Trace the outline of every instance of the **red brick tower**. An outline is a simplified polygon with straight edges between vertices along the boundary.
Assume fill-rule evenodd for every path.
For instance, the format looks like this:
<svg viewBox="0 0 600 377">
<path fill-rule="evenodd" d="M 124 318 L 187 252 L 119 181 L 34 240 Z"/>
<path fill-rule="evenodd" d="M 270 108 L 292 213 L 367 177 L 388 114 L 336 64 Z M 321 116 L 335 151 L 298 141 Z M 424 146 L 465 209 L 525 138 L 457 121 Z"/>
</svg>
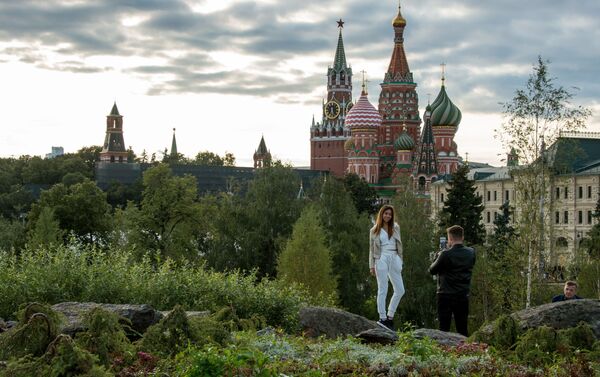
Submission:
<svg viewBox="0 0 600 377">
<path fill-rule="evenodd" d="M 399 5 L 398 14 L 393 21 L 393 26 L 395 34 L 393 51 L 388 70 L 381 85 L 382 90 L 379 99 L 379 111 L 383 118 L 383 123 L 378 134 L 378 140 L 381 157 L 381 172 L 380 177 L 384 179 L 390 177 L 395 167 L 396 150 L 393 145 L 404 129 L 417 145 L 419 138 L 421 121 L 418 108 L 418 96 L 416 92 L 417 85 L 413 79 L 413 75 L 409 68 L 404 48 L 404 30 L 407 24 L 401 13 Z"/>
<path fill-rule="evenodd" d="M 107 162 L 111 162 L 126 163 L 128 154 L 126 150 L 123 135 L 123 117 L 119 113 L 117 106 L 115 102 L 109 115 L 107 115 L 107 126 L 105 139 L 102 150 L 100 154 L 100 161 Z"/>
<path fill-rule="evenodd" d="M 340 18 L 338 22 L 339 36 L 333 66 L 328 68 L 327 77 L 327 99 L 324 104 L 321 122 L 315 123 L 314 118 L 311 127 L 311 169 L 318 170 L 326 170 L 337 176 L 343 176 L 347 169 L 348 162 L 344 144 L 348 140 L 350 133 L 345 124 L 346 115 L 352 107 L 352 69 L 347 65 L 342 35 L 343 22 Z"/>
</svg>

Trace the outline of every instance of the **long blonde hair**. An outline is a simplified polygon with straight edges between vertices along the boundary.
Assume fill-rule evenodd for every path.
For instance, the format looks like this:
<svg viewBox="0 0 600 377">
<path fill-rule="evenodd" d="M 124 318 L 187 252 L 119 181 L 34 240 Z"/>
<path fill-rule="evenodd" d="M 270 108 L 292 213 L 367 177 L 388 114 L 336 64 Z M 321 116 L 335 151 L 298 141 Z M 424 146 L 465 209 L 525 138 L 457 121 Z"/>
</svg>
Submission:
<svg viewBox="0 0 600 377">
<path fill-rule="evenodd" d="M 381 207 L 378 213 L 375 226 L 373 232 L 374 234 L 379 235 L 380 232 L 384 225 L 383 217 L 384 211 L 391 210 L 392 215 L 390 220 L 387 225 L 387 229 L 386 230 L 390 239 L 392 235 L 395 219 L 395 212 L 394 208 L 390 205 L 385 204 Z"/>
</svg>

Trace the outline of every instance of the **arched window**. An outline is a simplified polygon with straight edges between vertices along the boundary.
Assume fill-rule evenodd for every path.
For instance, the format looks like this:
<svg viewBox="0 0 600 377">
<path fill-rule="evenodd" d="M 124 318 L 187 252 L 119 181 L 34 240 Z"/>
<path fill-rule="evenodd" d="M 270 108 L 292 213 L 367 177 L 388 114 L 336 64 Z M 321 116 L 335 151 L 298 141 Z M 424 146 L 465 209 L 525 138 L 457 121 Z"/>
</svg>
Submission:
<svg viewBox="0 0 600 377">
<path fill-rule="evenodd" d="M 426 190 L 425 189 L 426 183 L 425 177 L 420 177 L 418 181 L 419 190 L 422 191 Z"/>
</svg>

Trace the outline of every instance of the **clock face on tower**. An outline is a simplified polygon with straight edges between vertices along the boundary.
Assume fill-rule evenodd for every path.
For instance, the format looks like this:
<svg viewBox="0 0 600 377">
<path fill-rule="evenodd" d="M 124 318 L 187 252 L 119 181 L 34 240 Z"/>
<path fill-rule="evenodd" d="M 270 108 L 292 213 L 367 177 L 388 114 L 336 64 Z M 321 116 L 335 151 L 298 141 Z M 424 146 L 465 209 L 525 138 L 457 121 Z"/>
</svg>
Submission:
<svg viewBox="0 0 600 377">
<path fill-rule="evenodd" d="M 325 106 L 324 111 L 327 118 L 330 119 L 335 119 L 340 113 L 340 106 L 336 101 L 332 100 L 325 104 Z"/>
<path fill-rule="evenodd" d="M 346 107 L 346 113 L 347 113 L 351 110 L 354 105 L 352 102 L 349 102 Z"/>
</svg>

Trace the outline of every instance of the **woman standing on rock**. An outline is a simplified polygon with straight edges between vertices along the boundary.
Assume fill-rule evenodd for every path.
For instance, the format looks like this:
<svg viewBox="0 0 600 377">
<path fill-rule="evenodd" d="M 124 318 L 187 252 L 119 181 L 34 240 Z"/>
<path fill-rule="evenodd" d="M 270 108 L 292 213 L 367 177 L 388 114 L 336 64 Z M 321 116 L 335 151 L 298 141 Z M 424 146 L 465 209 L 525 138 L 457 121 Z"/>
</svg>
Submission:
<svg viewBox="0 0 600 377">
<path fill-rule="evenodd" d="M 377 300 L 377 307 L 380 319 L 378 320 L 377 324 L 383 327 L 393 330 L 393 317 L 400 301 L 405 291 L 401 274 L 403 264 L 402 257 L 403 252 L 399 226 L 394 220 L 394 208 L 388 204 L 381 207 L 377 217 L 376 222 L 369 232 L 370 237 L 369 264 L 371 274 L 376 276 L 378 285 Z M 386 313 L 386 300 L 389 280 L 392 284 L 394 291 Z"/>
</svg>

